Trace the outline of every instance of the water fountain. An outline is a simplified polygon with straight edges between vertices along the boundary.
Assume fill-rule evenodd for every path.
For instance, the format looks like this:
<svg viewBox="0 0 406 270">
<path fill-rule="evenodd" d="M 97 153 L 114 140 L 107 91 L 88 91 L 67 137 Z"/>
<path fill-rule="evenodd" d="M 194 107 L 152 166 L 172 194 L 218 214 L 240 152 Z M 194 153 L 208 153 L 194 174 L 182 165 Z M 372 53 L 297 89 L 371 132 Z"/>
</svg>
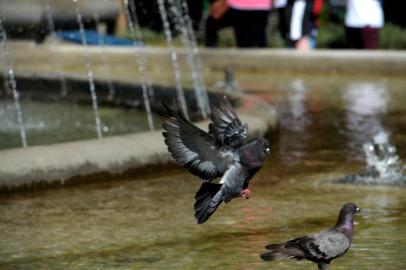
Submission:
<svg viewBox="0 0 406 270">
<path fill-rule="evenodd" d="M 187 119 L 189 119 L 189 115 L 183 90 L 181 82 L 181 77 L 177 51 L 176 50 L 173 44 L 173 39 L 171 30 L 165 5 L 164 0 L 157 0 L 158 2 L 159 9 L 163 24 L 165 34 L 167 42 L 167 45 L 170 51 L 172 67 L 174 75 L 175 82 L 177 93 L 178 102 L 183 113 Z"/>
<path fill-rule="evenodd" d="M 61 89 L 61 96 L 66 96 L 67 94 L 67 87 L 66 80 L 64 74 L 63 67 L 62 63 L 57 55 L 56 51 L 58 46 L 58 40 L 56 36 L 56 32 L 54 20 L 51 7 L 48 0 L 44 0 L 43 4 L 45 16 L 50 34 L 51 48 L 51 50 L 53 54 L 53 62 L 57 72 L 58 77 L 60 81 Z"/>
<path fill-rule="evenodd" d="M 183 8 L 176 3 L 172 0 L 168 0 L 168 3 L 175 22 L 175 29 L 181 33 L 182 41 L 183 45 L 186 49 L 187 53 L 187 60 L 189 67 L 194 90 L 198 106 L 199 109 L 203 118 L 206 119 L 208 114 L 207 109 L 207 104 L 205 103 L 205 99 L 202 87 L 200 83 L 198 72 L 196 64 L 195 56 L 190 35 L 190 31 L 188 31 L 187 23 L 185 16 L 182 14 Z"/>
<path fill-rule="evenodd" d="M 87 41 L 85 33 L 84 25 L 79 5 L 78 0 L 72 0 L 75 4 L 75 9 L 77 21 L 80 29 L 80 34 L 83 47 L 83 53 L 85 58 L 86 64 L 87 73 L 89 84 L 89 90 L 91 95 L 92 105 L 94 112 L 96 131 L 98 139 L 102 138 L 102 133 L 101 122 L 98 107 L 96 90 L 94 81 L 91 61 L 89 53 L 87 46 Z"/>
<path fill-rule="evenodd" d="M 181 3 L 182 16 L 184 17 L 186 23 L 187 31 L 189 37 L 191 41 L 192 50 L 193 58 L 195 62 L 195 66 L 197 73 L 198 84 L 202 91 L 201 93 L 203 96 L 205 108 L 208 114 L 212 113 L 211 112 L 209 98 L 207 88 L 204 81 L 203 76 L 203 69 L 200 57 L 199 48 L 197 44 L 197 39 L 193 27 L 192 21 L 190 17 L 188 5 L 186 0 L 182 0 Z"/>
<path fill-rule="evenodd" d="M 144 55 L 139 53 L 140 48 L 136 42 L 142 42 L 142 37 L 138 22 L 136 15 L 135 5 L 133 1 L 124 0 L 125 11 L 127 19 L 128 27 L 133 43 L 134 48 L 133 52 L 138 68 L 138 72 L 139 72 L 145 109 L 147 113 L 147 118 L 150 130 L 154 130 L 154 126 L 151 108 L 150 101 L 150 93 L 154 93 L 153 92 L 152 86 L 145 69 L 146 61 Z"/>
<path fill-rule="evenodd" d="M 97 12 L 93 12 L 93 19 L 95 23 L 97 34 L 98 32 L 98 41 L 100 48 L 99 52 L 104 66 L 106 78 L 106 82 L 109 92 L 108 98 L 109 100 L 113 100 L 116 92 L 115 88 L 113 84 L 111 73 L 110 64 L 109 58 L 107 52 L 106 54 L 104 39 L 106 32 L 106 30 L 100 22 L 99 14 Z"/>
<path fill-rule="evenodd" d="M 12 64 L 11 54 L 8 45 L 7 34 L 0 19 L 0 35 L 1 45 L 3 53 L 3 61 L 4 69 L 7 74 L 3 79 L 6 83 L 7 78 L 13 94 L 15 111 L 16 111 L 17 119 L 19 126 L 21 141 L 23 148 L 28 146 L 27 142 L 25 129 L 23 121 L 22 111 L 20 106 L 19 97 L 19 92 L 17 88 L 17 85 Z"/>
<path fill-rule="evenodd" d="M 401 161 L 396 152 L 396 147 L 390 143 L 388 133 L 381 131 L 373 137 L 372 141 L 363 144 L 363 149 L 366 159 L 366 168 L 364 172 L 359 174 L 348 176 L 338 182 L 347 183 L 363 184 L 374 185 L 406 185 L 406 175 L 403 174 L 404 169 Z"/>
</svg>

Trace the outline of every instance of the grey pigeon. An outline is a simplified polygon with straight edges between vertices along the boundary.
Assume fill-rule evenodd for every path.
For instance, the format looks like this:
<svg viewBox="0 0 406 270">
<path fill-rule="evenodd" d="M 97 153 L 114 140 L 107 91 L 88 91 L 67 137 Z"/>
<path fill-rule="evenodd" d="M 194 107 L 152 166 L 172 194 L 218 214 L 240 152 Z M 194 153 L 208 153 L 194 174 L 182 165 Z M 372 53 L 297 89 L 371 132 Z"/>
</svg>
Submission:
<svg viewBox="0 0 406 270">
<path fill-rule="evenodd" d="M 347 203 L 341 208 L 336 225 L 332 228 L 328 230 L 294 239 L 281 244 L 271 244 L 265 247 L 271 251 L 261 254 L 261 258 L 266 261 L 270 261 L 288 258 L 293 258 L 298 260 L 305 259 L 309 260 L 318 264 L 318 269 L 323 270 L 327 270 L 329 265 L 332 260 L 342 256 L 347 252 L 350 247 L 353 237 L 354 230 L 353 217 L 354 213 L 360 213 L 361 210 L 354 203 Z"/>
<path fill-rule="evenodd" d="M 209 126 L 209 133 L 202 130 L 189 121 L 179 110 L 174 111 L 164 104 L 162 110 L 157 111 L 163 122 L 165 143 L 176 162 L 194 175 L 202 179 L 203 183 L 195 196 L 195 216 L 199 224 L 204 223 L 216 210 L 223 201 L 227 203 L 237 197 L 249 198 L 250 194 L 248 186 L 251 179 L 262 166 L 269 151 L 269 142 L 263 138 L 258 138 L 246 144 L 248 126 L 242 124 L 227 98 L 222 97 L 218 106 L 212 108 L 211 122 Z M 213 179 L 221 177 L 220 183 L 212 183 Z"/>
</svg>

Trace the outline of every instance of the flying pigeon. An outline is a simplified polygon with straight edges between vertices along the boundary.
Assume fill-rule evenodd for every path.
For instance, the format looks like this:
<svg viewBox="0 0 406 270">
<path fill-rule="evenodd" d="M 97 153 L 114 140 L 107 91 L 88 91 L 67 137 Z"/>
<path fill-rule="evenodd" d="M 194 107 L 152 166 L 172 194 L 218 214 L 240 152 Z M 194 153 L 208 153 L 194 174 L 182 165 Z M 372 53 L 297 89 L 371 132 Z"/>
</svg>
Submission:
<svg viewBox="0 0 406 270">
<path fill-rule="evenodd" d="M 266 246 L 266 248 L 271 251 L 261 254 L 261 258 L 266 261 L 270 261 L 288 258 L 293 258 L 298 260 L 305 259 L 309 260 L 318 264 L 318 270 L 327 270 L 329 265 L 332 260 L 342 256 L 347 252 L 350 247 L 353 237 L 354 230 L 353 217 L 354 213 L 360 213 L 361 211 L 354 203 L 347 203 L 341 208 L 336 225 L 332 228 L 328 230 L 294 239 L 281 244 L 271 244 Z"/>
<path fill-rule="evenodd" d="M 168 150 L 177 163 L 194 175 L 202 179 L 203 183 L 195 196 L 194 210 L 198 225 L 204 223 L 217 209 L 222 202 L 228 202 L 237 197 L 249 198 L 250 194 L 248 187 L 250 180 L 263 165 L 267 155 L 270 151 L 268 141 L 262 137 L 246 143 L 248 126 L 242 124 L 229 101 L 226 97 L 222 97 L 218 105 L 212 109 L 211 121 L 208 133 L 199 128 L 187 119 L 179 110 L 174 111 L 164 104 L 162 110 L 157 111 L 163 122 L 163 134 Z M 212 183 L 213 179 L 221 177 L 220 183 Z"/>
</svg>

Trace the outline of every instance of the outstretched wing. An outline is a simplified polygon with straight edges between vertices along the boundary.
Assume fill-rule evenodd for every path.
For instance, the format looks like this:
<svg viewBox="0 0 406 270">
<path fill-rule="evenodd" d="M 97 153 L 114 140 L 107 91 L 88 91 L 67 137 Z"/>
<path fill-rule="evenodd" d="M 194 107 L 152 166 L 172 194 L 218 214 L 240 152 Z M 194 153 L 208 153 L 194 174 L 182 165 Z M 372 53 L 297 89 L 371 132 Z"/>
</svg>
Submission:
<svg viewBox="0 0 406 270">
<path fill-rule="evenodd" d="M 304 252 L 307 258 L 317 259 L 315 260 L 329 261 L 337 257 L 341 256 L 349 249 L 350 245 L 350 241 L 343 233 L 332 230 L 327 231 L 289 241 L 287 246 L 287 248 L 289 244 L 296 247 Z"/>
<path fill-rule="evenodd" d="M 248 125 L 243 125 L 234 110 L 230 102 L 226 96 L 223 96 L 220 101 L 218 106 L 212 108 L 212 114 L 211 119 L 212 123 L 210 123 L 209 128 L 209 133 L 215 137 L 217 143 L 228 146 L 235 149 L 241 147 L 245 142 L 247 136 L 248 130 Z"/>
<path fill-rule="evenodd" d="M 222 175 L 227 169 L 232 160 L 233 156 L 232 153 L 228 153 L 220 150 L 216 146 L 214 138 L 204 131 L 197 127 L 183 116 L 181 113 L 171 111 L 165 104 L 163 110 L 158 112 L 163 122 L 163 126 L 164 130 L 163 135 L 165 138 L 165 143 L 168 147 L 168 150 L 177 163 L 193 174 L 205 180 L 210 181 Z"/>
</svg>

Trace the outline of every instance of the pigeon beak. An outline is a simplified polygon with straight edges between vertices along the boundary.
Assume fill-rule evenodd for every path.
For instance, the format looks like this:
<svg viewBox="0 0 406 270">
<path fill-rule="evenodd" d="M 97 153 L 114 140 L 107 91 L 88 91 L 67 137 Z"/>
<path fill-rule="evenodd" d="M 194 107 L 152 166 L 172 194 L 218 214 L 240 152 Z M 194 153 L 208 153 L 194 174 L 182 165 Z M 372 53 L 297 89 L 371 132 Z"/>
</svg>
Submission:
<svg viewBox="0 0 406 270">
<path fill-rule="evenodd" d="M 270 152 L 270 148 L 266 148 L 265 151 L 268 155 Z"/>
<path fill-rule="evenodd" d="M 361 209 L 357 207 L 355 210 L 355 213 L 361 213 Z"/>
</svg>

